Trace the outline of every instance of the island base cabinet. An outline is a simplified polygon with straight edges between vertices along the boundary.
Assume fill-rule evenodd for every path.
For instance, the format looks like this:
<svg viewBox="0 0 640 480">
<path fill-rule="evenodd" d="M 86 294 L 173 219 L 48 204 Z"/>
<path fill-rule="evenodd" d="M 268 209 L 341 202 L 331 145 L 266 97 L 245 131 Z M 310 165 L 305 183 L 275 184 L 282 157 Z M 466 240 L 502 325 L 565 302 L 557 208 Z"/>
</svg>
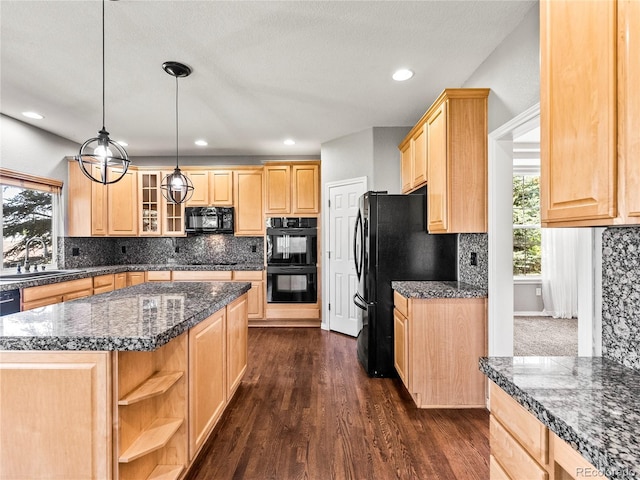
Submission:
<svg viewBox="0 0 640 480">
<path fill-rule="evenodd" d="M 117 465 L 119 480 L 132 480 L 151 478 L 154 471 L 165 470 L 176 472 L 182 471 L 189 463 L 187 447 L 187 367 L 188 361 L 187 332 L 153 352 L 118 352 L 114 357 L 114 371 L 118 373 L 114 383 L 114 403 L 117 414 L 113 417 L 118 420 L 114 425 L 116 432 L 116 448 L 114 461 Z"/>
<path fill-rule="evenodd" d="M 4 480 L 27 479 L 93 479 L 100 480 L 112 478 L 111 452 L 111 415 L 109 394 L 110 390 L 111 366 L 109 352 L 0 352 L 0 478 Z M 56 412 L 46 416 L 41 412 Z"/>
</svg>

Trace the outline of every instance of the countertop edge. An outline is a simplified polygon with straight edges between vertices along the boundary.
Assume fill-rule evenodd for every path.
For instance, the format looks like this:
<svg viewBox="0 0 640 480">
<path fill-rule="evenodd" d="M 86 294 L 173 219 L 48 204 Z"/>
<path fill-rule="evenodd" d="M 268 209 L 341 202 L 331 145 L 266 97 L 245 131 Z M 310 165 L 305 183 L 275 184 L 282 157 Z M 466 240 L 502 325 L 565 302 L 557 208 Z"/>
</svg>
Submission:
<svg viewBox="0 0 640 480">
<path fill-rule="evenodd" d="M 480 357 L 479 362 L 479 370 L 490 380 L 503 390 L 520 405 L 535 417 L 551 431 L 577 451 L 588 461 L 600 471 L 610 473 L 620 472 L 620 474 L 606 476 L 611 480 L 627 480 L 636 479 L 639 477 L 628 475 L 628 466 L 619 464 L 617 460 L 613 459 L 606 453 L 594 446 L 588 437 L 582 436 L 564 421 L 550 412 L 545 406 L 515 384 L 505 376 L 491 366 L 488 357 Z"/>
<path fill-rule="evenodd" d="M 486 289 L 462 282 L 456 281 L 391 281 L 392 289 L 396 291 L 406 298 L 417 299 L 435 299 L 456 298 L 460 299 L 469 298 L 487 298 L 488 296 Z"/>
</svg>

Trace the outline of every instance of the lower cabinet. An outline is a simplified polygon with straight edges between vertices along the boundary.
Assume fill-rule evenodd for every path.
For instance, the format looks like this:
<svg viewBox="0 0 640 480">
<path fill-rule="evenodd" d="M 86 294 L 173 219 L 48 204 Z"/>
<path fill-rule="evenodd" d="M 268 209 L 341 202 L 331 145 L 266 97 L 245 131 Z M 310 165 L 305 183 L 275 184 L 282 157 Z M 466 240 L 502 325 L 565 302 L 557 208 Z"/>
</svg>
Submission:
<svg viewBox="0 0 640 480">
<path fill-rule="evenodd" d="M 39 286 L 24 288 L 21 295 L 22 305 L 22 311 L 71 300 L 93 295 L 93 282 L 92 278 L 80 279 Z"/>
<path fill-rule="evenodd" d="M 589 476 L 605 478 L 599 471 L 569 445 L 554 434 L 536 418 L 494 383 L 490 382 L 489 390 L 491 411 L 490 422 L 490 480 L 518 480 L 522 479 L 533 480 L 570 480 Z"/>
<path fill-rule="evenodd" d="M 485 378 L 478 369 L 478 359 L 487 355 L 487 341 L 486 298 L 456 298 L 408 299 L 394 291 L 394 363 L 400 377 L 418 408 L 485 408 Z"/>
<path fill-rule="evenodd" d="M 193 459 L 204 443 L 226 405 L 226 373 L 225 369 L 226 345 L 226 308 L 213 315 L 189 331 L 189 409 L 191 414 L 189 418 L 189 443 L 190 459 Z"/>
<path fill-rule="evenodd" d="M 237 389 L 247 366 L 247 297 L 246 293 L 180 336 L 154 351 L 86 352 L 2 351 L 0 357 L 0 406 L 2 413 L 2 434 L 0 438 L 0 480 L 23 478 L 44 478 L 100 480 L 182 479 Z"/>
<path fill-rule="evenodd" d="M 145 282 L 145 272 L 127 272 L 126 275 L 126 285 L 127 287 L 136 285 L 141 284 Z"/>
</svg>

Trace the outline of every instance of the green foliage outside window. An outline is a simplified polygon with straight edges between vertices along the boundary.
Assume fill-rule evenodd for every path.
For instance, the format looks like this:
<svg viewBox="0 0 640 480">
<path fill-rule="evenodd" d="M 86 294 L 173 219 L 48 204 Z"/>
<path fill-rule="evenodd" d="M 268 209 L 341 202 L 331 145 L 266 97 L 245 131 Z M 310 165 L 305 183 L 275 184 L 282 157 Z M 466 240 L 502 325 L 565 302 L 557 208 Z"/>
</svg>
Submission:
<svg viewBox="0 0 640 480">
<path fill-rule="evenodd" d="M 535 175 L 514 175 L 513 180 L 513 274 L 518 276 L 537 275 L 541 274 L 541 242 L 540 219 L 540 199 L 539 176 Z"/>
<path fill-rule="evenodd" d="M 23 263 L 27 239 L 34 237 L 41 237 L 47 246 L 49 257 L 45 259 L 41 244 L 37 242 L 31 244 L 29 258 L 32 263 L 50 262 L 51 258 L 53 240 L 52 236 L 53 226 L 53 203 L 52 194 L 31 189 L 2 185 L 2 212 L 3 268 L 13 267 Z"/>
</svg>

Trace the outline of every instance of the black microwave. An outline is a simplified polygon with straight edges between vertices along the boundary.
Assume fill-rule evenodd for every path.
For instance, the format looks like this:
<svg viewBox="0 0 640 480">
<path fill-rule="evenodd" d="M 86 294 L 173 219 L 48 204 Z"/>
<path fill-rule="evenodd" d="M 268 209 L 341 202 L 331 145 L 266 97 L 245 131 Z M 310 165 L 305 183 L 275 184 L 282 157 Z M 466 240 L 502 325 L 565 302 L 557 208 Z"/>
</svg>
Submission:
<svg viewBox="0 0 640 480">
<path fill-rule="evenodd" d="M 190 233 L 234 233 L 234 211 L 233 207 L 185 207 L 185 232 Z"/>
</svg>

